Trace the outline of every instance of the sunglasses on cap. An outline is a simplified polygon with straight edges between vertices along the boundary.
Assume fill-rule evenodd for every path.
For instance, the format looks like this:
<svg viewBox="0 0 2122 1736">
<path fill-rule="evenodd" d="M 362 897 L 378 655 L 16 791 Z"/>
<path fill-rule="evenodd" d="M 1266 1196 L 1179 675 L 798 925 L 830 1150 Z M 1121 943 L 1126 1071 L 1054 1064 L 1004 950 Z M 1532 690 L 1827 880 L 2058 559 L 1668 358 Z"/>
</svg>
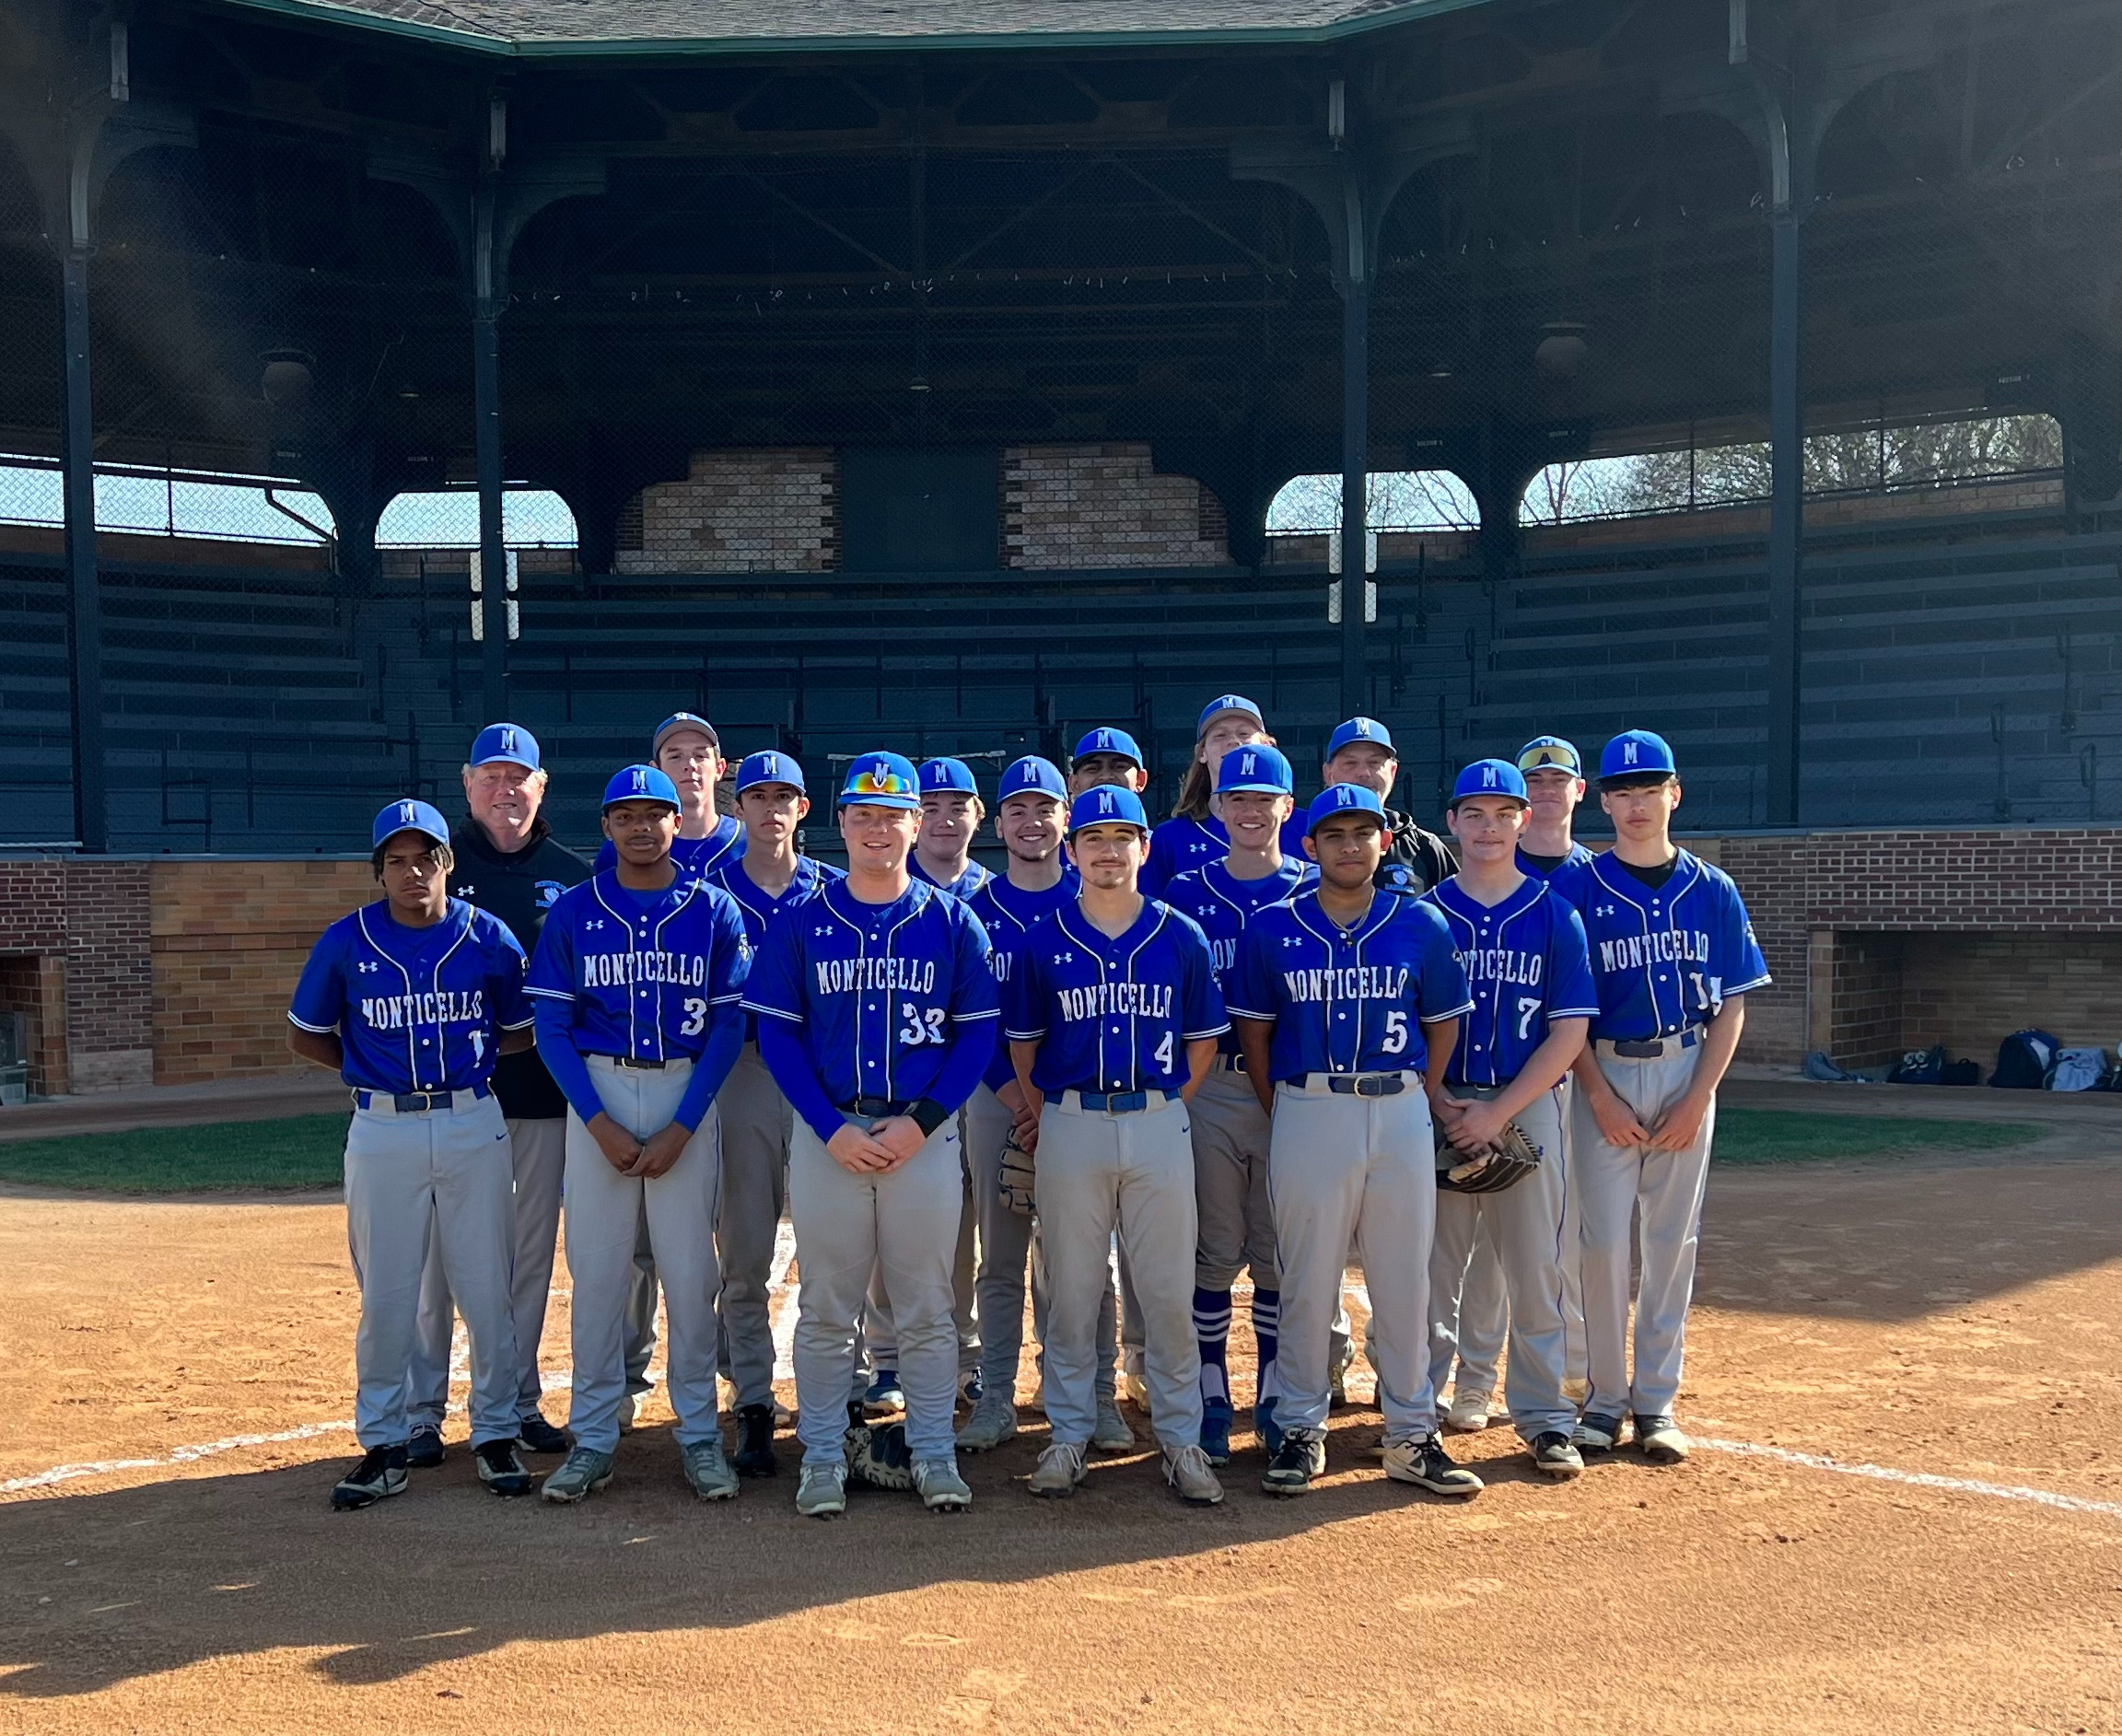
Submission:
<svg viewBox="0 0 2122 1736">
<path fill-rule="evenodd" d="M 918 797 L 918 784 L 885 765 L 860 771 L 850 778 L 844 792 L 844 799 L 853 801 L 864 797 Z"/>
<path fill-rule="evenodd" d="M 1575 776 L 1581 776 L 1580 767 L 1574 753 L 1568 748 L 1559 744 L 1542 744 L 1529 749 L 1519 756 L 1517 764 L 1521 774 L 1529 774 L 1539 769 L 1561 769 Z"/>
</svg>

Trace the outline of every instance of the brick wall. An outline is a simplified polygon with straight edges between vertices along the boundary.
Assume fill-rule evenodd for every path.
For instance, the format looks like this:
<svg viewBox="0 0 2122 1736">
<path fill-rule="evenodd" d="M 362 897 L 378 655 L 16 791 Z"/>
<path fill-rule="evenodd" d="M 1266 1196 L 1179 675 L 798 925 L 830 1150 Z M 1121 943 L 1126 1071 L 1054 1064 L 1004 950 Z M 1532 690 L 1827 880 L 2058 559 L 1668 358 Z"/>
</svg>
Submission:
<svg viewBox="0 0 2122 1736">
<path fill-rule="evenodd" d="M 1987 1078 L 2004 1036 L 2035 1026 L 2059 1037 L 2066 1044 L 2116 1048 L 2122 1041 L 2122 935 L 2110 932 L 2070 935 L 1980 934 L 1911 934 L 1903 939 L 1900 1050 L 1944 1044 L 1952 1057 L 1976 1059 Z"/>
<path fill-rule="evenodd" d="M 29 1093 L 41 1096 L 64 1095 L 70 1090 L 67 1042 L 66 962 L 63 952 L 38 955 L 0 956 L 0 1013 L 24 1014 L 27 1038 L 24 1057 L 29 1063 L 27 1083 Z"/>
<path fill-rule="evenodd" d="M 286 1048 L 286 1010 L 309 949 L 328 923 L 375 898 L 378 890 L 367 861 L 297 860 L 208 860 L 158 862 L 153 865 L 153 968 L 156 1083 L 180 1084 L 300 1067 Z"/>
<path fill-rule="evenodd" d="M 839 560 L 837 456 L 829 449 L 694 451 L 686 480 L 651 485 L 622 510 L 614 565 L 620 574 L 785 572 L 834 571 Z"/>
<path fill-rule="evenodd" d="M 1193 478 L 1155 473 L 1149 446 L 1144 442 L 1005 448 L 1001 469 L 1001 534 L 1003 564 L 1008 567 L 1038 570 L 1219 565 L 1229 563 L 1223 507 L 1213 494 Z"/>
<path fill-rule="evenodd" d="M 75 1093 L 143 1086 L 153 1082 L 152 975 L 149 962 L 148 866 L 142 860 L 75 858 L 64 863 L 68 996 L 67 1042 L 70 1088 Z"/>
</svg>

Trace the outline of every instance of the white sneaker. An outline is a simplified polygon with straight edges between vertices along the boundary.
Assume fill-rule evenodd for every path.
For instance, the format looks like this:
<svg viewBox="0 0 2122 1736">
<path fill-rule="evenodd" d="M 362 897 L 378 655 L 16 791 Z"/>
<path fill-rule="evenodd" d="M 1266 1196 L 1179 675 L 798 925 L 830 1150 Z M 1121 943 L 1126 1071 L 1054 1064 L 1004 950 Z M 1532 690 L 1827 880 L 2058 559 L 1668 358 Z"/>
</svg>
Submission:
<svg viewBox="0 0 2122 1736">
<path fill-rule="evenodd" d="M 1150 1407 L 1150 1395 L 1145 1378 L 1144 1353 L 1139 1350 L 1123 1350 L 1118 1383 L 1118 1396 L 1123 1400 L 1134 1404 L 1147 1415 Z"/>
<path fill-rule="evenodd" d="M 1669 1414 L 1652 1416 L 1638 1416 L 1635 1419 L 1635 1439 L 1645 1457 L 1655 1463 L 1671 1465 L 1684 1462 L 1689 1455 L 1692 1444 Z"/>
<path fill-rule="evenodd" d="M 1199 1445 L 1188 1445 L 1174 1451 L 1168 1449 L 1163 1452 L 1163 1465 L 1166 1480 L 1179 1498 L 1190 1505 L 1207 1506 L 1220 1504 L 1223 1498 L 1223 1490 Z"/>
<path fill-rule="evenodd" d="M 1044 1451 L 1037 1466 L 1028 1480 L 1027 1488 L 1034 1495 L 1053 1498 L 1063 1498 L 1072 1494 L 1087 1474 L 1084 1452 L 1082 1447 L 1056 1442 Z"/>
<path fill-rule="evenodd" d="M 1490 1401 L 1488 1396 L 1475 1392 L 1455 1393 L 1452 1403 L 1444 1414 L 1442 1420 L 1446 1427 L 1454 1432 L 1470 1433 L 1481 1432 L 1488 1427 L 1490 1419 Z"/>
<path fill-rule="evenodd" d="M 1102 1396 L 1098 1400 L 1090 1446 L 1102 1452 L 1128 1452 L 1134 1451 L 1137 1443 L 1135 1435 L 1113 1399 Z"/>
</svg>

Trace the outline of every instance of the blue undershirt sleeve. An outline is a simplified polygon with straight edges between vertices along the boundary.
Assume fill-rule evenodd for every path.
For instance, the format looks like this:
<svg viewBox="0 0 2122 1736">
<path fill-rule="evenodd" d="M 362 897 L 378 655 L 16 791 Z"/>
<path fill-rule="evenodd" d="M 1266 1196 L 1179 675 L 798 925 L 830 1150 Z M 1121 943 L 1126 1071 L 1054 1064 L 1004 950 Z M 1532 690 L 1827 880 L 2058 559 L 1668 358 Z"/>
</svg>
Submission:
<svg viewBox="0 0 2122 1736">
<path fill-rule="evenodd" d="M 690 1130 L 697 1128 L 728 1077 L 741 1050 L 744 1039 L 745 1015 L 734 1001 L 716 1006 L 705 1044 L 695 1064 L 685 1091 L 673 1119 Z"/>
<path fill-rule="evenodd" d="M 990 1017 L 969 1020 L 953 1020 L 951 1038 L 927 1097 L 951 1115 L 956 1113 L 972 1095 L 995 1055 L 995 1046 L 999 1040 L 998 1019 Z"/>
<path fill-rule="evenodd" d="M 574 1004 L 542 996 L 533 1002 L 537 1051 L 571 1106 L 586 1124 L 604 1110 L 583 1057 L 575 1043 L 572 1027 Z"/>
</svg>

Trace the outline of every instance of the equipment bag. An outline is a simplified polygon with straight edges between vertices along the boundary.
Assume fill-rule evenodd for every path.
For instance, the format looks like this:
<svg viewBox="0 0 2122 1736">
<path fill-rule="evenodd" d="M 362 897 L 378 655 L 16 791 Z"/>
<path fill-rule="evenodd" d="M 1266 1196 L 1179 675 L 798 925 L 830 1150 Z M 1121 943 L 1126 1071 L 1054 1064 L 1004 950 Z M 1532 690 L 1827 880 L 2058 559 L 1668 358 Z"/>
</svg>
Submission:
<svg viewBox="0 0 2122 1736">
<path fill-rule="evenodd" d="M 2060 1041 L 2052 1034 L 2034 1028 L 2014 1032 L 2000 1043 L 1997 1066 L 1989 1082 L 1993 1089 L 2040 1089 L 2060 1048 Z"/>
</svg>

